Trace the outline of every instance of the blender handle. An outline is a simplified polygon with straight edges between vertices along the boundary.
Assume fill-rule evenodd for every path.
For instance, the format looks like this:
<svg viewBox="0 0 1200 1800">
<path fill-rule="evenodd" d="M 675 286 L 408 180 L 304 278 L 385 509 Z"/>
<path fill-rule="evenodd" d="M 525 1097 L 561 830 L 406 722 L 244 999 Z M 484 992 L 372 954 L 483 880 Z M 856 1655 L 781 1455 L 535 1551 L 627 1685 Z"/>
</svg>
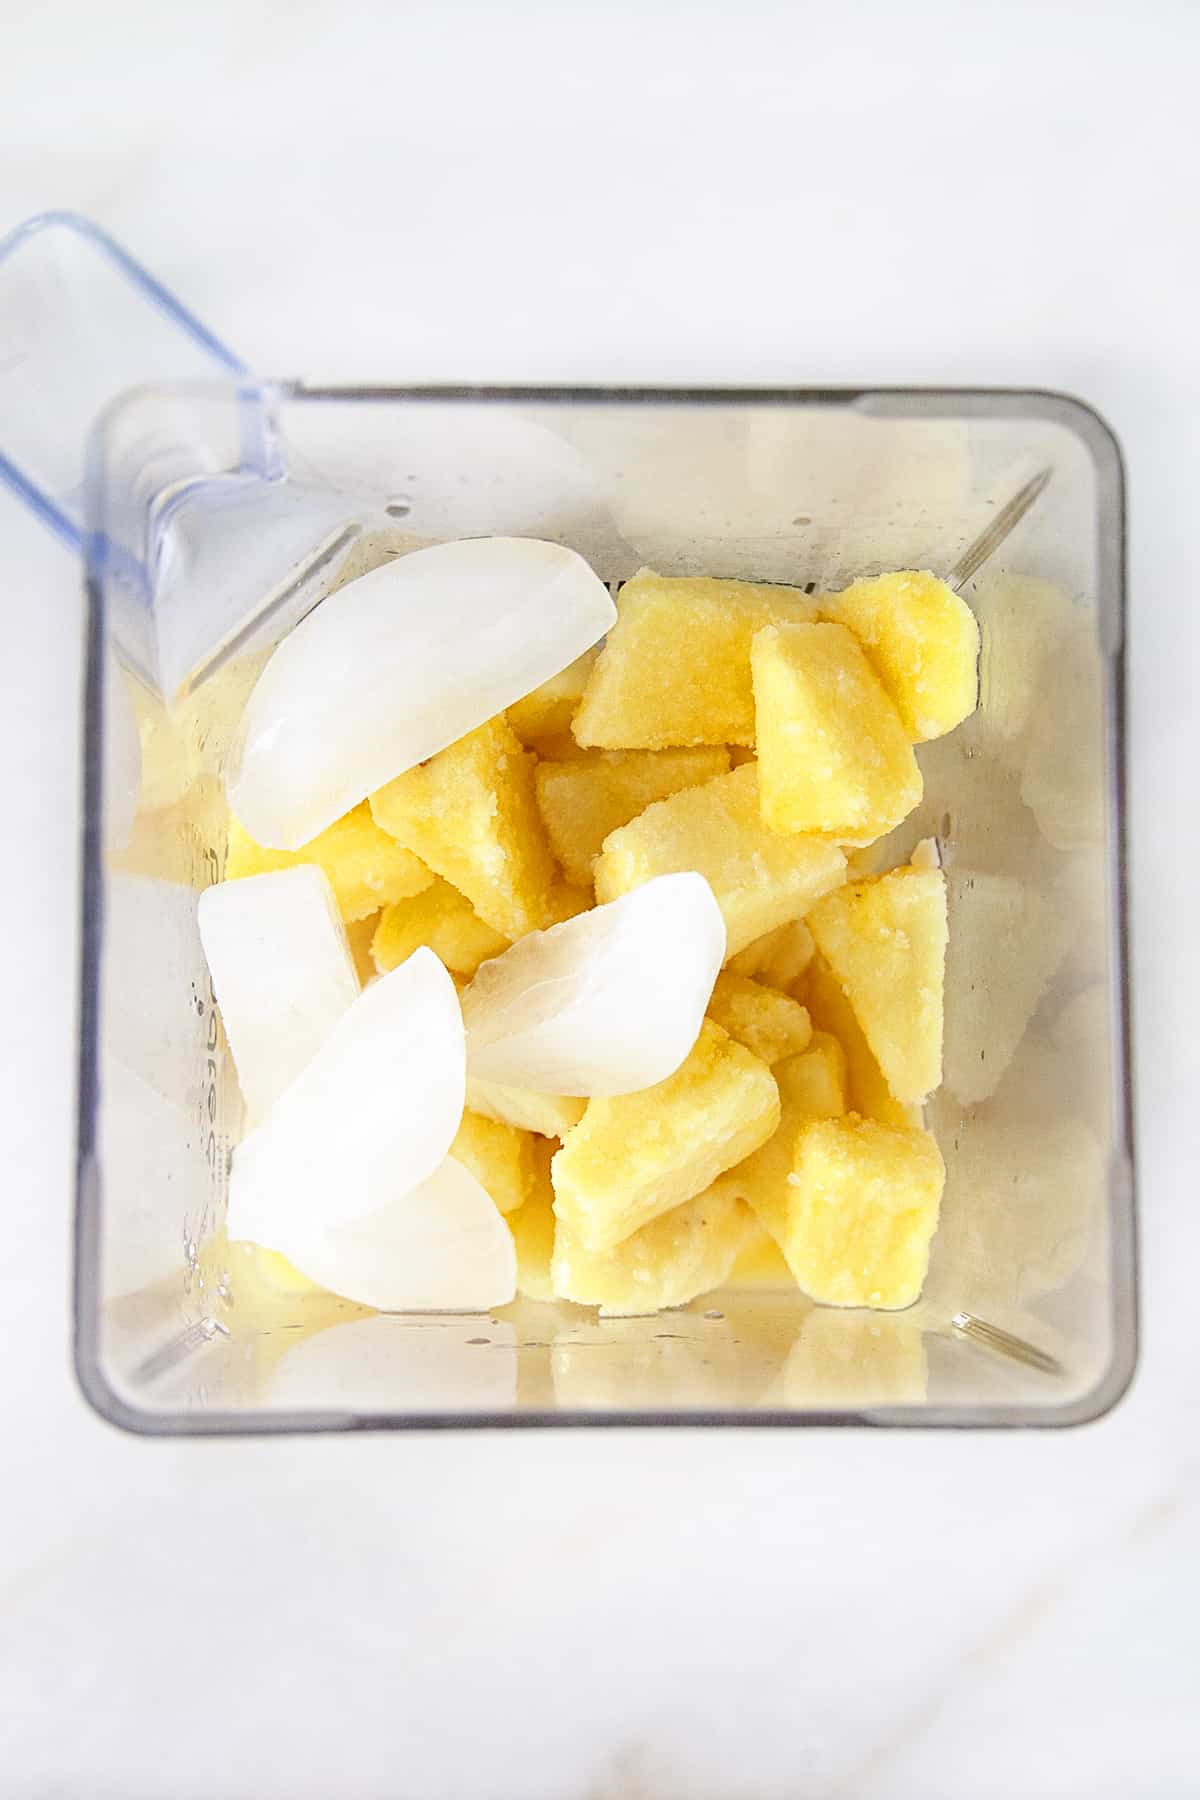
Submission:
<svg viewBox="0 0 1200 1800">
<path fill-rule="evenodd" d="M 244 362 L 126 250 L 93 221 L 68 211 L 48 211 L 24 221 L 0 239 L 0 480 L 73 551 L 84 548 L 86 443 L 93 424 L 111 401 L 131 387 L 160 381 L 221 380 L 242 392 L 242 471 L 270 480 L 282 473 L 259 386 Z"/>
</svg>

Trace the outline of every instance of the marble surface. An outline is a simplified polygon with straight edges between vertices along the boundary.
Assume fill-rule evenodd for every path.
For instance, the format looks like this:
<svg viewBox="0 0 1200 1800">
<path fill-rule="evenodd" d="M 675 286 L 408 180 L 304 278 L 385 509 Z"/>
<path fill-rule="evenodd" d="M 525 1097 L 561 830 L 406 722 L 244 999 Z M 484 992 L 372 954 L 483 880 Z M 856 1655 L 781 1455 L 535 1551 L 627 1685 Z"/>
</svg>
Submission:
<svg viewBox="0 0 1200 1800">
<path fill-rule="evenodd" d="M 951 4 L 835 8 L 272 5 L 216 0 L 200 14 L 115 1 L 102 10 L 50 0 L 9 27 L 0 79 L 0 228 L 48 204 L 80 207 L 121 235 L 250 360 L 271 371 L 340 376 L 758 382 L 907 381 L 1042 384 L 1085 394 L 1122 435 L 1131 484 L 1133 847 L 1144 1307 L 1142 1363 L 1131 1393 L 1105 1421 L 1060 1435 L 490 1435 L 194 1444 L 129 1440 L 90 1415 L 68 1373 L 67 1314 L 80 607 L 73 568 L 5 498 L 0 505 L 7 638 L 0 735 L 7 855 L 0 900 L 9 1042 L 0 1097 L 7 1218 L 0 1255 L 5 1471 L 0 1490 L 0 1666 L 6 1792 L 32 1796 L 622 1800 L 1181 1795 L 1197 1791 L 1200 1525 L 1195 1380 L 1197 1003 L 1195 795 L 1200 367 L 1196 349 L 1195 105 L 1200 14 L 1185 5 L 1010 6 L 986 17 Z"/>
</svg>

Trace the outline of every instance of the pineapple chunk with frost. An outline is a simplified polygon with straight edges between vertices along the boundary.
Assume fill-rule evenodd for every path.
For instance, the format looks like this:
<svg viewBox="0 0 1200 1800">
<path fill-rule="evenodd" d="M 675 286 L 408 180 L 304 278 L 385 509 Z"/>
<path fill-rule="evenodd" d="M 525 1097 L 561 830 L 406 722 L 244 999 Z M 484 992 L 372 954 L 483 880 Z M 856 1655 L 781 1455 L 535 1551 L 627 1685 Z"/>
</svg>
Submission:
<svg viewBox="0 0 1200 1800">
<path fill-rule="evenodd" d="M 802 977 L 812 958 L 815 948 L 811 933 L 803 920 L 796 919 L 751 942 L 743 951 L 730 958 L 726 966 L 733 973 L 753 978 L 770 987 L 786 992 Z"/>
<path fill-rule="evenodd" d="M 581 700 L 598 651 L 594 647 L 508 708 L 506 715 L 509 724 L 522 743 L 528 746 L 535 740 L 556 734 L 569 732 L 572 720 Z"/>
<path fill-rule="evenodd" d="M 649 804 L 729 771 L 729 753 L 719 746 L 657 751 L 603 751 L 561 764 L 541 760 L 536 771 L 537 800 L 552 848 L 569 881 L 579 886 L 591 885 L 593 865 L 606 837 L 641 813 Z"/>
<path fill-rule="evenodd" d="M 377 826 L 366 803 L 361 803 L 297 851 L 279 851 L 256 844 L 236 818 L 230 816 L 226 866 L 227 881 L 304 865 L 315 865 L 322 869 L 330 882 L 342 919 L 354 923 L 385 906 L 422 892 L 434 879 L 428 867 Z"/>
<path fill-rule="evenodd" d="M 891 1093 L 904 1104 L 918 1104 L 941 1083 L 944 974 L 947 939 L 946 885 L 941 871 L 908 867 L 845 887 L 823 899 L 809 914 L 809 924 L 818 948 L 847 996 Z"/>
<path fill-rule="evenodd" d="M 603 1316 L 635 1316 L 682 1304 L 724 1283 L 753 1218 L 737 1196 L 711 1188 L 653 1220 L 607 1251 L 589 1251 L 561 1219 L 556 1227 L 552 1265 L 554 1295 L 582 1305 L 598 1305 Z"/>
<path fill-rule="evenodd" d="M 526 747 L 535 753 L 540 761 L 556 763 L 590 763 L 598 753 L 579 745 L 570 730 L 530 740 Z"/>
<path fill-rule="evenodd" d="M 555 869 L 535 802 L 534 761 L 501 716 L 495 718 L 373 793 L 369 804 L 376 823 L 467 897 L 479 917 L 511 941 L 560 917 L 550 897 Z"/>
<path fill-rule="evenodd" d="M 823 958 L 816 954 L 799 988 L 800 995 L 809 1012 L 814 1026 L 832 1035 L 843 1048 L 846 1066 L 847 1106 L 861 1115 L 898 1128 L 921 1125 L 920 1109 L 902 1105 L 893 1095 L 869 1045 L 852 1006 Z"/>
<path fill-rule="evenodd" d="M 536 1142 L 533 1134 L 493 1120 L 467 1109 L 449 1153 L 468 1170 L 488 1193 L 501 1213 L 508 1214 L 518 1209 L 531 1197 L 537 1181 Z"/>
<path fill-rule="evenodd" d="M 758 1218 L 751 1211 L 747 1229 L 747 1235 L 723 1284 L 727 1288 L 774 1291 L 795 1291 L 796 1284 L 779 1246 Z M 720 1178 L 714 1186 L 719 1189 L 726 1178 Z"/>
<path fill-rule="evenodd" d="M 553 1206 L 553 1190 L 550 1178 L 550 1159 L 559 1146 L 555 1140 L 538 1140 L 535 1146 L 535 1176 L 533 1190 L 520 1208 L 505 1217 L 514 1241 L 517 1265 L 517 1293 L 528 1299 L 550 1303 L 555 1298 L 551 1270 L 556 1234 L 556 1222 Z"/>
<path fill-rule="evenodd" d="M 708 1007 L 708 1015 L 734 1038 L 769 1065 L 805 1050 L 811 1037 L 811 1022 L 805 1008 L 790 997 L 754 980 L 725 971 L 717 978 Z"/>
<path fill-rule="evenodd" d="M 812 1029 L 808 1050 L 787 1060 L 776 1072 L 782 1101 L 793 1114 L 809 1117 L 837 1117 L 846 1111 L 848 1071 L 846 1054 L 840 1042 L 828 1032 Z"/>
<path fill-rule="evenodd" d="M 956 868 L 947 877 L 949 933 L 946 968 L 945 1074 L 947 1088 L 964 1104 L 975 1104 L 993 1095 L 1067 947 L 1076 922 L 1035 887 L 1014 877 Z"/>
<path fill-rule="evenodd" d="M 586 1104 L 582 1098 L 551 1095 L 487 1081 L 468 1075 L 466 1086 L 467 1107 L 486 1118 L 551 1139 L 561 1138 L 582 1120 Z"/>
<path fill-rule="evenodd" d="M 380 921 L 381 913 L 372 913 L 359 920 L 346 924 L 347 939 L 360 985 L 364 986 L 378 975 L 379 971 L 372 955 L 372 943 Z"/>
<path fill-rule="evenodd" d="M 780 1117 L 777 1129 L 755 1152 L 720 1177 L 715 1186 L 746 1201 L 775 1242 L 785 1249 L 789 1179 L 799 1127 L 812 1118 L 837 1117 L 845 1111 L 845 1056 L 837 1042 L 825 1033 L 814 1033 L 810 1049 L 779 1063 L 774 1072 L 780 1096 Z"/>
<path fill-rule="evenodd" d="M 572 724 L 580 744 L 599 747 L 656 749 L 701 744 L 753 745 L 755 724 L 750 671 L 750 643 L 757 629 L 774 622 L 813 619 L 817 603 L 797 589 L 706 578 L 665 578 L 643 569 L 619 590 L 616 616 Z"/>
<path fill-rule="evenodd" d="M 779 1119 L 779 1094 L 767 1065 L 709 1021 L 704 1022 L 693 1050 L 679 1069 L 664 1081 L 634 1094 L 590 1100 L 580 1124 L 567 1136 L 552 1165 L 556 1213 L 583 1246 L 592 1251 L 609 1250 L 665 1212 L 702 1192 L 719 1174 L 751 1153 L 771 1135 Z"/>
<path fill-rule="evenodd" d="M 925 1131 L 897 1130 L 851 1114 L 839 1119 L 807 1121 L 797 1133 L 792 1173 L 788 1176 L 787 1216 L 782 1248 L 800 1287 L 814 1299 L 830 1305 L 898 1310 L 915 1302 L 923 1286 L 944 1183 L 944 1167 L 935 1139 Z"/>
<path fill-rule="evenodd" d="M 779 833 L 811 832 L 855 843 L 868 843 L 897 825 L 920 803 L 923 789 L 919 767 L 901 719 L 854 636 L 843 626 L 826 622 L 765 628 L 754 637 L 751 651 L 762 816 L 767 825 Z"/>
<path fill-rule="evenodd" d="M 421 945 L 429 946 L 452 973 L 471 978 L 482 962 L 499 954 L 508 947 L 508 940 L 480 919 L 468 900 L 447 882 L 435 877 L 431 885 L 419 894 L 388 907 L 381 916 L 370 948 L 376 972 L 384 973 L 400 964 Z"/>
<path fill-rule="evenodd" d="M 656 803 L 608 837 L 595 866 L 596 895 L 601 902 L 612 900 L 658 875 L 695 869 L 708 879 L 726 920 L 727 959 L 769 931 L 804 914 L 813 903 L 844 880 L 845 859 L 840 849 L 821 838 L 779 835 L 766 827 L 760 817 L 757 767 L 748 764 L 694 788 L 689 788 Z"/>
<path fill-rule="evenodd" d="M 974 711 L 978 695 L 979 630 L 970 607 L 943 582 L 928 572 L 903 571 L 858 581 L 840 593 L 821 596 L 821 617 L 849 628 L 857 638 L 896 707 L 910 737 L 918 742 L 947 734 Z"/>
</svg>

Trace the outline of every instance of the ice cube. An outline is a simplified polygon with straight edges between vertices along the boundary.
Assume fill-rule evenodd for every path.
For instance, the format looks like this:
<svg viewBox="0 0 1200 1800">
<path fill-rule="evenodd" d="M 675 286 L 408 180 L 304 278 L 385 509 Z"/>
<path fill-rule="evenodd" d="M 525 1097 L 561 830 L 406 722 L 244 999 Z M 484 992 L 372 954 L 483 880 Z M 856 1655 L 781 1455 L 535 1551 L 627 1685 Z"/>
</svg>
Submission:
<svg viewBox="0 0 1200 1800">
<path fill-rule="evenodd" d="M 332 1230 L 307 1235 L 299 1221 L 280 1221 L 276 1247 L 304 1274 L 335 1294 L 382 1311 L 480 1311 L 507 1304 L 515 1296 L 516 1262 L 513 1238 L 497 1208 L 476 1177 L 449 1156 L 426 1179 L 369 1214 Z"/>
<path fill-rule="evenodd" d="M 574 661 L 606 632 L 616 617 L 611 596 L 584 560 L 572 550 L 539 540 L 501 537 L 439 544 L 385 564 L 331 595 L 279 645 L 250 696 L 232 753 L 228 785 L 232 809 L 257 841 L 272 848 L 297 849 L 373 791 L 476 728 Z"/>
<path fill-rule="evenodd" d="M 465 1041 L 458 996 L 450 976 L 432 952 L 424 948 L 364 990 L 334 1028 L 312 1060 L 235 1152 L 230 1179 L 228 1222 L 230 1236 L 250 1239 L 291 1256 L 283 1237 L 308 1239 L 374 1212 L 423 1182 L 443 1162 L 460 1124 L 465 1092 Z"/>
<path fill-rule="evenodd" d="M 359 994 L 359 983 L 330 882 L 317 866 L 306 865 L 222 883 L 207 889 L 198 900 L 198 925 L 251 1125 L 256 1124 L 306 1066 Z"/>
<path fill-rule="evenodd" d="M 543 931 L 531 933 L 483 966 L 462 997 L 471 1075 L 484 1080 L 558 1095 L 614 1096 L 649 1087 L 673 1074 L 693 1048 L 725 952 L 726 932 L 720 909 L 706 878 L 692 871 L 659 876 L 624 896 Z"/>
</svg>

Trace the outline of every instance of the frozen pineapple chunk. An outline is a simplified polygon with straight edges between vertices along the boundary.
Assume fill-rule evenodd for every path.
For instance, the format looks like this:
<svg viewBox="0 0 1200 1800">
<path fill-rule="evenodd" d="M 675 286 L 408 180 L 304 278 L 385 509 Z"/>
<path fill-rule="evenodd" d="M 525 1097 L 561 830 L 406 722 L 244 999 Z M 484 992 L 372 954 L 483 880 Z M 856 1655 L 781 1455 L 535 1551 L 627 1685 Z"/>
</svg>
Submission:
<svg viewBox="0 0 1200 1800">
<path fill-rule="evenodd" d="M 537 809 L 534 788 L 534 760 L 502 718 L 498 716 L 386 785 L 369 798 L 374 821 L 467 897 L 479 917 L 510 940 L 550 924 L 556 915 L 549 896 L 555 868 Z"/>
<path fill-rule="evenodd" d="M 764 1291 L 795 1290 L 795 1281 L 778 1245 L 757 1216 L 750 1212 L 746 1237 L 724 1282 L 726 1288 Z M 722 1176 L 714 1186 L 718 1191 L 729 1178 Z"/>
<path fill-rule="evenodd" d="M 448 1153 L 469 1170 L 485 1189 L 501 1213 L 508 1214 L 520 1207 L 530 1198 L 536 1187 L 536 1141 L 531 1133 L 490 1119 L 469 1109 L 464 1112 L 459 1130 Z"/>
<path fill-rule="evenodd" d="M 845 1057 L 837 1042 L 824 1033 L 814 1033 L 810 1049 L 779 1063 L 774 1072 L 780 1096 L 781 1111 L 777 1129 L 761 1147 L 718 1179 L 716 1186 L 745 1200 L 773 1239 L 783 1247 L 785 1243 L 790 1174 L 800 1125 L 814 1118 L 837 1117 L 845 1111 Z"/>
<path fill-rule="evenodd" d="M 508 707 L 505 717 L 515 734 L 527 747 L 536 740 L 569 731 L 573 717 L 579 705 L 599 650 L 593 647 L 519 701 Z"/>
<path fill-rule="evenodd" d="M 389 907 L 382 914 L 370 948 L 377 972 L 384 974 L 406 960 L 417 948 L 428 945 L 451 972 L 471 979 L 482 962 L 503 952 L 509 941 L 479 918 L 468 900 L 447 882 L 435 877 L 431 885 L 419 894 Z"/>
<path fill-rule="evenodd" d="M 694 1049 L 678 1070 L 664 1081 L 633 1094 L 590 1100 L 580 1124 L 568 1135 L 552 1164 L 556 1214 L 585 1248 L 594 1251 L 607 1251 L 665 1212 L 702 1192 L 722 1171 L 744 1159 L 770 1136 L 779 1120 L 779 1094 L 767 1066 L 711 1021 L 704 1021 Z"/>
<path fill-rule="evenodd" d="M 535 1187 L 521 1208 L 506 1215 L 506 1222 L 513 1237 L 517 1263 L 517 1293 L 525 1298 L 550 1303 L 554 1298 L 551 1267 L 555 1243 L 556 1227 L 550 1171 L 550 1157 L 558 1147 L 557 1142 L 541 1140 L 535 1144 Z"/>
<path fill-rule="evenodd" d="M 867 843 L 898 825 L 920 802 L 923 790 L 919 767 L 902 720 L 853 635 L 843 626 L 828 622 L 765 628 L 754 637 L 751 652 L 762 816 L 775 832 L 820 832 L 845 842 Z"/>
<path fill-rule="evenodd" d="M 716 980 L 707 1014 L 734 1038 L 769 1065 L 805 1050 L 811 1037 L 811 1023 L 806 1009 L 788 996 L 755 980 L 724 971 Z"/>
<path fill-rule="evenodd" d="M 898 1310 L 912 1304 L 922 1291 L 944 1183 L 944 1166 L 934 1138 L 924 1131 L 898 1130 L 850 1114 L 838 1119 L 805 1122 L 797 1135 L 792 1173 L 788 1177 L 787 1221 L 781 1246 L 800 1287 L 814 1299 L 830 1305 Z"/>
<path fill-rule="evenodd" d="M 842 1044 L 828 1032 L 813 1029 L 807 1051 L 788 1059 L 775 1071 L 784 1107 L 798 1117 L 837 1117 L 847 1109 L 847 1059 Z"/>
<path fill-rule="evenodd" d="M 735 1195 L 711 1189 L 660 1216 L 605 1252 L 588 1250 L 560 1218 L 557 1227 L 551 1265 L 555 1296 L 585 1305 L 598 1305 L 603 1316 L 635 1316 L 682 1304 L 724 1283 L 753 1220 L 748 1208 Z"/>
<path fill-rule="evenodd" d="M 628 823 L 651 803 L 729 771 L 729 753 L 719 746 L 657 751 L 601 751 L 567 763 L 539 762 L 536 772 L 537 800 L 552 848 L 569 881 L 582 887 L 591 884 L 593 865 L 605 838 L 614 830 Z"/>
<path fill-rule="evenodd" d="M 381 917 L 380 913 L 373 913 L 346 926 L 347 938 L 359 983 L 363 986 L 376 977 L 379 971 L 372 955 L 372 944 Z"/>
<path fill-rule="evenodd" d="M 845 1059 L 847 1106 L 861 1115 L 895 1127 L 920 1126 L 920 1108 L 906 1107 L 894 1097 L 869 1045 L 852 1006 L 822 956 L 816 954 L 798 990 L 815 1027 L 832 1035 L 842 1047 Z"/>
<path fill-rule="evenodd" d="M 817 604 L 797 589 L 706 578 L 665 578 L 644 569 L 622 587 L 617 598 L 617 618 L 593 670 L 572 727 L 580 744 L 599 747 L 656 749 L 701 744 L 753 745 L 754 707 L 750 674 L 750 643 L 756 631 L 769 623 L 814 618 Z"/>
<path fill-rule="evenodd" d="M 757 766 L 749 764 L 655 803 L 627 825 L 610 834 L 595 865 L 595 891 L 600 902 L 612 900 L 658 875 L 694 869 L 707 878 L 720 905 L 727 929 L 727 956 L 732 956 L 765 933 L 800 916 L 844 879 L 845 859 L 840 849 L 821 838 L 779 835 L 765 826 L 760 816 Z"/>
<path fill-rule="evenodd" d="M 788 992 L 803 975 L 813 957 L 815 946 L 810 932 L 804 921 L 797 918 L 754 941 L 728 961 L 727 968 L 733 973 L 750 977 L 781 991 Z"/>
<path fill-rule="evenodd" d="M 849 628 L 858 639 L 896 707 L 908 734 L 918 742 L 946 735 L 974 711 L 978 693 L 979 630 L 971 609 L 943 582 L 928 572 L 902 571 L 855 582 L 842 592 L 821 597 L 821 616 Z"/>
<path fill-rule="evenodd" d="M 558 1096 L 482 1080 L 467 1073 L 466 1100 L 468 1108 L 484 1117 L 551 1139 L 561 1138 L 582 1120 L 586 1104 L 582 1098 Z"/>
<path fill-rule="evenodd" d="M 348 922 L 360 920 L 386 905 L 420 893 L 434 879 L 429 869 L 414 855 L 377 826 L 365 801 L 296 851 L 279 851 L 258 845 L 235 818 L 230 817 L 226 869 L 228 881 L 313 863 L 323 870 L 331 884 L 341 917 Z"/>
<path fill-rule="evenodd" d="M 909 867 L 844 887 L 820 901 L 807 918 L 816 944 L 849 1001 L 891 1092 L 903 1104 L 919 1104 L 941 1083 L 944 973 L 947 941 L 946 883 L 941 870 Z"/>
</svg>

